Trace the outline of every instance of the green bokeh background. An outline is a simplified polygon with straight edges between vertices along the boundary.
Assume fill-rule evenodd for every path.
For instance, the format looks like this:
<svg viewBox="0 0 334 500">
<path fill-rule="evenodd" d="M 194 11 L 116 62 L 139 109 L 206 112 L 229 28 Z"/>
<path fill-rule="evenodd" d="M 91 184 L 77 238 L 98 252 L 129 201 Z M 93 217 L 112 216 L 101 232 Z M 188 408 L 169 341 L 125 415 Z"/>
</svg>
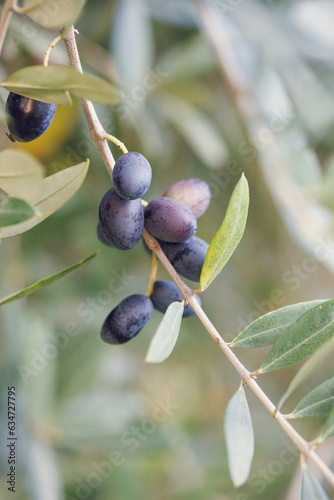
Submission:
<svg viewBox="0 0 334 500">
<path fill-rule="evenodd" d="M 235 491 L 229 476 L 223 432 L 224 409 L 241 380 L 195 316 L 184 321 L 176 347 L 168 360 L 159 365 L 144 364 L 147 347 L 162 317 L 156 310 L 146 328 L 130 343 L 117 347 L 103 344 L 99 336 L 104 317 L 124 298 L 133 293 L 146 293 L 151 261 L 141 242 L 129 253 L 102 247 L 96 236 L 98 204 L 111 182 L 96 148 L 90 141 L 88 129 L 78 101 L 70 111 L 58 110 L 56 120 L 34 153 L 44 162 L 48 175 L 90 157 L 90 171 L 81 189 L 64 207 L 27 233 L 1 242 L 0 289 L 3 296 L 63 269 L 100 248 L 98 256 L 74 274 L 29 297 L 2 307 L 0 319 L 1 341 L 2 429 L 6 429 L 7 386 L 17 386 L 18 477 L 16 498 L 26 500 L 81 499 L 165 499 L 200 500 L 295 499 L 299 496 L 298 457 L 288 439 L 248 390 L 255 435 L 255 455 L 249 483 Z M 199 177 L 209 182 L 214 195 L 208 211 L 199 220 L 197 235 L 210 242 L 221 223 L 233 188 L 244 170 L 250 185 L 250 211 L 245 235 L 227 267 L 202 296 L 203 309 L 227 342 L 247 324 L 268 311 L 294 302 L 333 297 L 332 260 L 317 264 L 311 251 L 318 237 L 307 210 L 315 200 L 323 210 L 318 220 L 332 218 L 334 93 L 333 88 L 334 39 L 327 25 L 334 17 L 333 5 L 327 1 L 211 2 L 220 9 L 220 21 L 233 43 L 233 56 L 241 68 L 247 97 L 255 102 L 256 114 L 241 115 L 222 79 L 217 58 L 205 34 L 196 4 L 184 1 L 88 1 L 78 23 L 78 45 L 84 69 L 119 84 L 126 95 L 125 106 L 95 107 L 107 131 L 122 140 L 129 150 L 140 151 L 152 164 L 153 178 L 146 200 L 160 196 L 172 182 L 187 177 Z M 40 63 L 53 34 L 16 15 L 13 19 L 0 66 L 2 78 L 23 66 Z M 306 199 L 305 214 L 299 222 L 310 229 L 309 240 L 303 240 L 291 214 L 283 211 L 272 193 L 280 179 L 273 165 L 273 174 L 264 176 L 263 162 L 279 150 L 282 172 L 293 172 L 293 180 Z M 299 366 L 258 378 L 260 384 L 275 403 Z M 332 375 L 332 362 L 329 358 L 287 403 L 283 411 L 290 412 L 305 393 Z M 251 371 L 259 367 L 268 349 L 239 350 L 235 352 Z M 324 422 L 320 419 L 307 419 L 294 425 L 308 440 L 316 437 Z M 6 485 L 7 451 L 2 445 L 0 457 L 2 467 L 1 498 L 13 498 Z M 271 134 L 261 136 L 258 148 L 249 150 L 259 115 Z M 7 92 L 1 91 L 1 149 L 13 146 L 7 142 L 3 108 Z M 269 125 L 279 112 L 287 117 L 289 109 L 293 117 L 279 132 Z M 51 54 L 51 63 L 66 63 L 65 47 L 57 46 Z M 334 460 L 330 441 L 320 450 L 328 464 Z M 283 463 L 281 458 L 286 448 L 292 463 Z M 168 279 L 165 270 L 159 269 L 158 279 Z M 145 75 L 153 75 L 148 90 Z M 119 151 L 111 146 L 116 158 Z"/>
</svg>

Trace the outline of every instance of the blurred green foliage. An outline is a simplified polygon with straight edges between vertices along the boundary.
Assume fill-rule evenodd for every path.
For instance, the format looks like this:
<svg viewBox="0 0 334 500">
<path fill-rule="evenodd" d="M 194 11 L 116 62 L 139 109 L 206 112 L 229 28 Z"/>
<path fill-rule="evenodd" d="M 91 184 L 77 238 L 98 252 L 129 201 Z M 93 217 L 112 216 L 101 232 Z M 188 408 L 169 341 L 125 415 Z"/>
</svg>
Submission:
<svg viewBox="0 0 334 500">
<path fill-rule="evenodd" d="M 204 310 L 228 342 L 252 320 L 270 310 L 295 302 L 333 297 L 333 212 L 334 38 L 333 33 L 334 5 L 326 0 L 211 2 L 232 44 L 232 56 L 240 71 L 245 107 L 251 102 L 251 113 L 242 113 L 235 105 L 207 36 L 197 4 L 189 1 L 135 0 L 109 1 L 89 0 L 77 24 L 79 51 L 84 69 L 121 86 L 126 99 L 115 108 L 96 106 L 104 128 L 124 142 L 129 150 L 139 151 L 151 161 L 154 179 L 145 199 L 161 195 L 171 183 L 185 177 L 201 177 L 211 185 L 213 200 L 208 212 L 199 220 L 198 235 L 210 242 L 222 221 L 230 195 L 243 170 L 250 184 L 250 215 L 243 240 L 222 274 L 202 296 Z M 98 335 L 105 316 L 122 298 L 133 293 L 145 293 L 151 260 L 141 244 L 128 253 L 102 248 L 100 254 L 77 273 L 32 296 L 2 307 L 0 322 L 2 401 L 1 427 L 6 430 L 7 386 L 17 386 L 18 475 L 16 498 L 24 500 L 133 498 L 140 499 L 229 500 L 296 498 L 294 478 L 299 462 L 292 446 L 252 395 L 248 394 L 255 435 L 255 456 L 249 482 L 236 492 L 229 478 L 223 435 L 223 417 L 226 404 L 239 385 L 238 377 L 195 317 L 183 321 L 177 344 L 170 358 L 161 365 L 145 365 L 144 360 L 150 340 L 161 319 L 158 311 L 137 338 L 122 347 L 103 345 Z M 74 263 L 101 247 L 95 235 L 99 202 L 111 182 L 90 136 L 78 102 L 64 117 L 63 110 L 34 153 L 44 162 L 48 175 L 90 157 L 90 171 L 80 191 L 55 214 L 20 237 L 1 241 L 0 286 L 2 297 Z M 47 47 L 54 35 L 17 14 L 11 23 L 0 67 L 1 78 L 24 66 L 41 63 Z M 278 400 L 298 366 L 261 378 L 260 383 L 274 402 Z M 267 349 L 237 352 L 250 370 L 260 367 Z M 312 418 L 295 425 L 309 439 L 316 436 L 323 422 Z M 7 450 L 1 442 L 1 498 L 12 498 L 6 484 Z M 327 360 L 309 382 L 309 390 L 331 375 L 332 362 Z M 10 147 L 5 134 L 4 107 L 6 92 L 1 91 L 0 149 Z M 68 64 L 64 47 L 59 45 L 52 51 L 50 63 Z M 286 406 L 287 413 L 307 390 L 302 386 Z M 161 268 L 158 279 L 169 279 Z"/>
</svg>

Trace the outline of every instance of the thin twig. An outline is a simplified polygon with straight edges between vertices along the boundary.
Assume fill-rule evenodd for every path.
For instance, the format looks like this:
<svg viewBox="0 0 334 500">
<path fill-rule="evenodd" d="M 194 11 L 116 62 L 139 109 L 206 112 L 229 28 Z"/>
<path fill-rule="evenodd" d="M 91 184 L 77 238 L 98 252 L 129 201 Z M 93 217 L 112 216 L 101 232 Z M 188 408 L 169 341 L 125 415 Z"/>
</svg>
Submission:
<svg viewBox="0 0 334 500">
<path fill-rule="evenodd" d="M 263 391 L 254 379 L 251 374 L 239 360 L 225 342 L 207 316 L 196 300 L 193 292 L 182 280 L 162 250 L 158 242 L 144 228 L 143 237 L 147 245 L 155 254 L 179 288 L 183 296 L 185 303 L 190 305 L 212 338 L 226 356 L 237 371 L 242 379 L 249 387 L 272 416 L 291 439 L 298 449 L 317 467 L 332 486 L 334 487 L 334 474 L 309 445 L 291 425 L 280 412 L 276 411 L 275 406 Z M 83 108 L 86 116 L 92 139 L 97 145 L 100 151 L 105 144 L 104 138 L 106 134 L 96 114 L 93 106 L 91 102 L 86 100 L 82 100 Z M 73 26 L 68 33 L 65 41 L 71 65 L 81 71 L 81 66 L 76 44 Z M 108 147 L 110 155 L 102 154 L 108 172 L 112 171 L 112 167 L 110 159 L 111 154 Z"/>
<path fill-rule="evenodd" d="M 102 126 L 99 120 L 92 102 L 86 99 L 81 99 L 82 106 L 89 128 L 92 141 L 95 142 L 100 152 L 105 165 L 110 176 L 112 179 L 112 172 L 115 161 L 110 149 L 107 141 L 105 138 L 107 133 Z M 78 51 L 75 38 L 75 31 L 73 25 L 69 30 L 65 39 L 65 43 L 71 66 L 78 70 L 82 74 L 82 68 Z"/>
<path fill-rule="evenodd" d="M 3 7 L 1 12 L 0 23 L 0 54 L 1 54 L 4 42 L 7 32 L 10 20 L 11 17 L 13 13 L 17 8 L 17 1 L 15 0 L 6 0 Z"/>
<path fill-rule="evenodd" d="M 151 269 L 148 286 L 147 288 L 146 295 L 148 298 L 152 294 L 154 287 L 154 286 L 156 279 L 158 268 L 158 261 L 155 253 L 153 251 L 152 254 L 152 262 Z"/>
<path fill-rule="evenodd" d="M 63 39 L 62 33 L 60 33 L 49 45 L 45 53 L 43 64 L 44 66 L 48 66 L 48 63 L 51 51 L 55 46 L 57 43 Z"/>
<path fill-rule="evenodd" d="M 118 148 L 122 150 L 123 154 L 129 153 L 128 152 L 128 151 L 124 144 L 118 139 L 114 136 L 110 134 L 106 134 L 104 138 L 114 143 Z"/>
</svg>

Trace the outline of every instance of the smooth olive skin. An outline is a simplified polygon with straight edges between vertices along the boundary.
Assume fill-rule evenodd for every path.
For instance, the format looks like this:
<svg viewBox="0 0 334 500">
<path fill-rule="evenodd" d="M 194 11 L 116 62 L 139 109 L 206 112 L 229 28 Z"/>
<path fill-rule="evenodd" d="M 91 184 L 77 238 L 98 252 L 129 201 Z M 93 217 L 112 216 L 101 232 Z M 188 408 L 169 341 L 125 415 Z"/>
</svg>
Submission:
<svg viewBox="0 0 334 500">
<path fill-rule="evenodd" d="M 10 92 L 7 99 L 5 109 L 7 125 L 11 135 L 17 142 L 29 142 L 34 140 L 41 136 L 49 127 L 54 117 L 57 108 L 56 104 L 45 103 Z"/>
<path fill-rule="evenodd" d="M 173 302 L 181 302 L 183 299 L 182 295 L 179 289 L 175 283 L 170 281 L 160 280 L 162 281 L 156 281 L 151 295 L 150 296 L 153 303 L 154 308 L 160 312 L 165 313 L 169 305 Z M 192 316 L 195 314 L 192 308 L 188 305 L 184 307 L 183 316 L 184 318 Z M 196 295 L 195 297 L 200 306 L 201 304 L 201 299 Z"/>
<path fill-rule="evenodd" d="M 197 221 L 194 215 L 185 205 L 174 199 L 166 197 L 159 197 L 149 202 L 144 211 L 145 217 L 145 226 L 149 233 L 155 237 L 164 241 L 171 242 L 178 242 L 186 240 L 192 237 L 195 233 L 197 229 Z"/>
<path fill-rule="evenodd" d="M 183 179 L 175 183 L 168 188 L 163 195 L 177 200 L 181 202 L 189 208 L 197 218 L 204 214 L 209 206 L 211 199 L 211 192 L 208 183 L 201 179 L 197 178 L 186 178 L 188 179 Z"/>
<path fill-rule="evenodd" d="M 147 324 L 153 313 L 153 304 L 149 297 L 142 294 L 134 294 L 121 301 L 119 305 L 114 308 L 107 317 L 102 327 L 101 334 L 102 340 L 110 344 L 122 344 L 127 342 L 137 335 L 143 327 Z"/>
<path fill-rule="evenodd" d="M 172 243 L 160 242 L 162 249 L 178 273 L 185 278 L 195 282 L 199 282 L 204 260 L 209 246 L 207 242 L 196 236 L 194 236 L 186 241 L 178 243 Z"/>
<path fill-rule="evenodd" d="M 97 237 L 101 243 L 102 243 L 107 246 L 111 246 L 106 239 L 103 232 L 101 227 L 100 224 L 97 224 L 97 228 L 96 231 Z"/>
<path fill-rule="evenodd" d="M 112 188 L 105 193 L 100 203 L 99 210 L 99 223 L 104 239 L 112 246 L 121 250 L 127 250 L 132 248 L 137 244 L 141 237 L 144 225 L 144 212 L 140 199 L 134 200 L 125 200 L 117 195 L 114 189 Z"/>
<path fill-rule="evenodd" d="M 113 186 L 118 195 L 123 198 L 129 200 L 137 199 L 144 195 L 148 189 L 150 185 L 152 177 L 152 170 L 150 164 L 144 156 L 136 152 L 128 152 L 119 157 L 116 162 L 112 174 Z"/>
</svg>

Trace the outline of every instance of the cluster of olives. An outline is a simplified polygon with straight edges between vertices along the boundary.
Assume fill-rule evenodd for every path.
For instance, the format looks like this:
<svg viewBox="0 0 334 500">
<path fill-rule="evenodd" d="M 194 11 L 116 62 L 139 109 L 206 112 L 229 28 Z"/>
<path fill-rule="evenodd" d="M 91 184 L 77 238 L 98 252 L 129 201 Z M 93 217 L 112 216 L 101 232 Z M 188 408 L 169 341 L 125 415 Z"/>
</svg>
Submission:
<svg viewBox="0 0 334 500">
<path fill-rule="evenodd" d="M 57 108 L 57 104 L 46 103 L 10 92 L 7 99 L 5 110 L 7 124 L 10 133 L 9 137 L 14 141 L 25 142 L 29 142 L 34 140 L 41 136 L 49 127 L 54 117 Z"/>
<path fill-rule="evenodd" d="M 208 208 L 211 198 L 209 186 L 203 180 L 195 178 L 185 179 L 175 183 L 160 197 L 154 199 L 145 205 L 141 198 L 149 188 L 152 177 L 152 169 L 146 158 L 138 152 L 129 152 L 124 154 L 116 161 L 112 175 L 113 187 L 107 191 L 100 202 L 97 235 L 102 243 L 120 250 L 128 250 L 134 247 L 141 239 L 144 228 L 157 239 L 162 249 L 178 273 L 191 281 L 199 281 L 201 272 L 208 247 L 207 243 L 195 235 L 197 228 L 197 220 Z M 101 336 L 104 341 L 113 344 L 122 344 L 134 337 L 146 325 L 155 309 L 164 313 L 172 302 L 184 300 L 175 282 L 165 281 L 156 281 L 150 296 L 135 294 L 124 299 L 108 315 L 102 327 Z M 184 309 L 183 317 L 189 317 L 195 313 L 188 304 Z M 147 251 L 151 252 L 143 241 Z"/>
</svg>

